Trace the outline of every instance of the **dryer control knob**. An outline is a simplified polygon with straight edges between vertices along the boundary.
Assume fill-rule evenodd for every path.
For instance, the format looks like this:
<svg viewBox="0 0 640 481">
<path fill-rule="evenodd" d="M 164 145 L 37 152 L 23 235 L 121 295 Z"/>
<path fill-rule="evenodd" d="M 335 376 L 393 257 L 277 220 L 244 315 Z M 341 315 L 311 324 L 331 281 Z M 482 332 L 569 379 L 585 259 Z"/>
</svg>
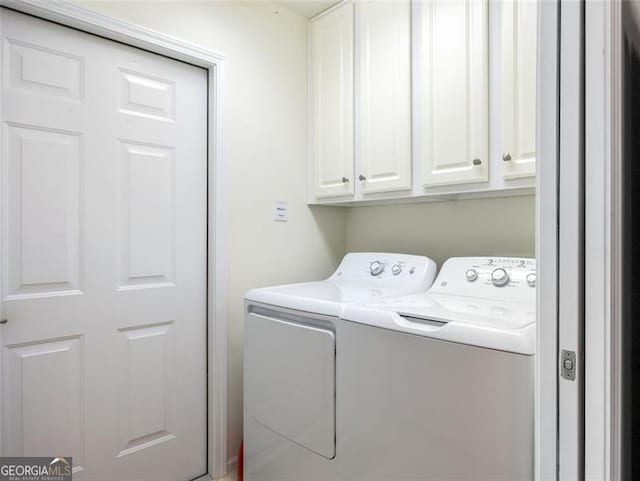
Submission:
<svg viewBox="0 0 640 481">
<path fill-rule="evenodd" d="M 392 267 L 392 274 L 395 275 L 399 275 L 402 271 L 403 268 L 401 264 L 394 264 Z"/>
<path fill-rule="evenodd" d="M 526 280 L 527 284 L 531 287 L 535 287 L 536 285 L 536 281 L 537 277 L 535 273 L 530 273 L 526 276 Z"/>
<path fill-rule="evenodd" d="M 493 270 L 491 274 L 491 279 L 492 283 L 496 286 L 501 287 L 509 283 L 509 276 L 507 272 L 504 268 L 498 268 Z"/>
<path fill-rule="evenodd" d="M 381 275 L 384 270 L 384 264 L 380 261 L 374 261 L 370 263 L 370 271 L 371 275 L 376 276 Z"/>
<path fill-rule="evenodd" d="M 476 270 L 474 269 L 469 269 L 465 271 L 465 276 L 467 280 L 467 281 L 472 282 L 478 279 L 478 274 Z"/>
</svg>

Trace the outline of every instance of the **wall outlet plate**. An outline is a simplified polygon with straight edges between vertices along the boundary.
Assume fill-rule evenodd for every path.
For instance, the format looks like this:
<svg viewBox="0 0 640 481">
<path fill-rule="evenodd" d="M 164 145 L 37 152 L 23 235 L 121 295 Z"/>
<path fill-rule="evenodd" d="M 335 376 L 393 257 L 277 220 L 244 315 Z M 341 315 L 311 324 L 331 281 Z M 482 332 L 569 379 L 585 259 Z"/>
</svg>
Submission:
<svg viewBox="0 0 640 481">
<path fill-rule="evenodd" d="M 279 222 L 287 222 L 288 218 L 288 206 L 286 201 L 277 201 L 275 205 L 274 214 L 274 221 Z"/>
</svg>

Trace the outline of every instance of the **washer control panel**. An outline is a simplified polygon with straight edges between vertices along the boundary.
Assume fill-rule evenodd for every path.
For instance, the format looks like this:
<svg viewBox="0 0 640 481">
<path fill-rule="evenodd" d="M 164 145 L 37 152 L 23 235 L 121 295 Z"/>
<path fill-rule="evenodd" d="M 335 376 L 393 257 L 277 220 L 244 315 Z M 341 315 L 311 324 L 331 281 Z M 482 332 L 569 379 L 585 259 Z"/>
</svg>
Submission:
<svg viewBox="0 0 640 481">
<path fill-rule="evenodd" d="M 500 287 L 504 286 L 508 284 L 510 279 L 508 273 L 505 268 L 495 268 L 491 273 L 491 281 L 493 285 Z"/>
<path fill-rule="evenodd" d="M 536 277 L 536 266 L 535 259 L 527 258 L 497 257 L 460 257 L 449 259 L 444 263 L 432 288 L 431 292 L 474 297 L 480 297 L 529 301 L 535 299 Z"/>
</svg>

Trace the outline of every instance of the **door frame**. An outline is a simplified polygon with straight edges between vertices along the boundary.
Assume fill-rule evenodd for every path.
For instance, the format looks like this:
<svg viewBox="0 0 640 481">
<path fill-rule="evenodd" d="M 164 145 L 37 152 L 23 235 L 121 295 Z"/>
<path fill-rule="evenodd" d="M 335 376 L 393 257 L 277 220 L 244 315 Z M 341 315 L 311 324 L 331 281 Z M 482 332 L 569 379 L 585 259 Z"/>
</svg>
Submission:
<svg viewBox="0 0 640 481">
<path fill-rule="evenodd" d="M 0 7 L 5 7 L 66 26 L 204 68 L 208 71 L 207 152 L 208 177 L 207 182 L 207 403 L 207 465 L 209 478 L 218 479 L 227 476 L 227 303 L 226 222 L 225 206 L 226 192 L 224 181 L 225 155 L 226 56 L 134 24 L 98 13 L 76 5 L 58 0 L 0 0 Z M 0 356 L 0 373 L 2 368 L 2 356 Z M 0 205 L 4 198 L 0 193 Z M 0 315 L 2 300 L 0 295 Z"/>
<path fill-rule="evenodd" d="M 584 5 L 584 88 L 585 92 L 584 119 L 584 369 L 584 458 L 580 464 L 573 463 L 550 436 L 552 432 L 550 424 L 546 432 L 547 439 L 538 439 L 539 450 L 546 454 L 544 458 L 546 471 L 537 477 L 538 481 L 551 479 L 558 466 L 571 462 L 570 468 L 582 468 L 584 478 L 605 481 L 621 481 L 621 307 L 622 229 L 621 206 L 622 119 L 621 88 L 622 23 L 620 2 L 600 2 L 586 1 Z M 561 423 L 565 412 L 560 404 L 558 412 L 553 411 L 552 400 L 539 400 L 545 407 L 547 424 L 554 422 Z M 547 387 L 552 388 L 551 369 L 547 370 Z M 551 226 L 547 226 L 547 240 L 551 239 Z M 558 293 L 563 297 L 564 287 L 558 286 Z M 557 326 L 566 320 L 554 318 Z M 545 222 L 551 222 L 550 218 L 545 214 Z M 541 327 L 550 331 L 554 326 Z M 549 340 L 553 333 L 547 332 Z M 575 476 L 565 479 L 580 479 Z"/>
<path fill-rule="evenodd" d="M 560 0 L 554 0 L 538 3 L 537 107 L 536 252 L 538 278 L 537 287 L 536 357 L 535 448 L 535 481 L 552 481 L 557 479 L 558 453 L 558 333 L 559 285 L 558 281 L 559 265 L 559 156 L 560 140 L 559 136 L 560 90 L 559 64 L 560 29 Z"/>
<path fill-rule="evenodd" d="M 559 197 L 558 318 L 558 354 L 568 351 L 573 354 L 573 377 L 562 375 L 558 381 L 558 479 L 584 479 L 584 395 L 585 373 L 584 336 L 585 299 L 584 280 L 585 241 L 584 210 L 585 199 L 584 178 L 584 147 L 585 143 L 584 120 L 585 99 L 584 94 L 584 2 L 561 0 L 560 5 L 560 93 Z M 558 364 L 564 363 L 564 355 L 558 355 Z"/>
<path fill-rule="evenodd" d="M 585 106 L 585 190 L 586 194 L 585 221 L 585 417 L 588 421 L 585 425 L 585 479 L 596 479 L 606 481 L 618 481 L 622 479 L 621 464 L 621 356 L 622 220 L 621 182 L 622 168 L 622 109 L 621 98 L 622 64 L 622 23 L 620 2 L 585 2 L 585 94 L 589 100 Z"/>
</svg>

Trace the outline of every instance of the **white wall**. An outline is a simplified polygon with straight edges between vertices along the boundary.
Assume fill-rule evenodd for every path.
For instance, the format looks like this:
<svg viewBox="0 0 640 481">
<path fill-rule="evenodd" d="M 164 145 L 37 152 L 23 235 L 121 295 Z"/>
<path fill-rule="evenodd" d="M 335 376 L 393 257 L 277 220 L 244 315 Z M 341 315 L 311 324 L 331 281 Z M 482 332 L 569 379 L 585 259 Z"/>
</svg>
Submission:
<svg viewBox="0 0 640 481">
<path fill-rule="evenodd" d="M 338 208 L 308 208 L 306 204 L 307 44 L 308 25 L 306 19 L 268 2 L 228 1 L 193 2 L 177 1 L 108 1 L 92 2 L 80 1 L 84 6 L 114 17 L 120 18 L 227 55 L 228 59 L 227 142 L 228 161 L 225 175 L 229 195 L 227 208 L 229 223 L 227 240 L 229 248 L 229 393 L 228 397 L 229 457 L 236 455 L 242 433 L 242 340 L 243 336 L 242 299 L 245 292 L 252 287 L 320 278 L 330 273 L 344 252 L 344 211 Z M 276 223 L 272 221 L 275 200 L 289 201 L 289 223 Z"/>
<path fill-rule="evenodd" d="M 447 257 L 477 255 L 535 257 L 535 196 L 516 197 L 382 206 L 358 207 L 348 209 L 346 223 L 346 251 L 390 251 L 426 255 L 435 260 L 439 267 Z"/>
</svg>

